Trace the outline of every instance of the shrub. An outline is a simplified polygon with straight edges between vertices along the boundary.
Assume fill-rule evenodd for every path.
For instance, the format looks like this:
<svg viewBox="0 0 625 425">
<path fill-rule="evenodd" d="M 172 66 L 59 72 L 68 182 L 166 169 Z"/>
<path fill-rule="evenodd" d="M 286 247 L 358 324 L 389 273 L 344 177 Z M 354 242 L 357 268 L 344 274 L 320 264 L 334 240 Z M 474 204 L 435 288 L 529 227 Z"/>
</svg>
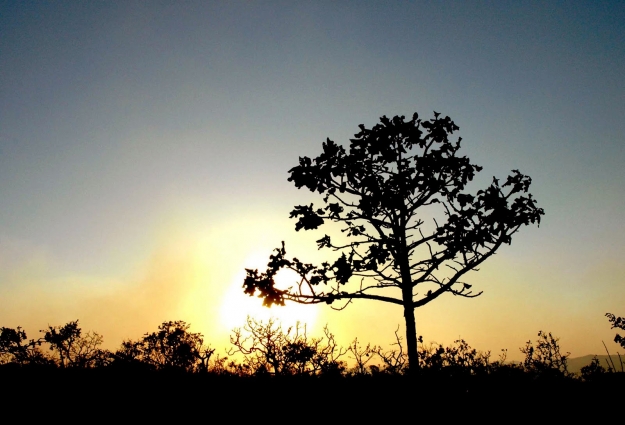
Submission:
<svg viewBox="0 0 625 425">
<path fill-rule="evenodd" d="M 298 323 L 285 331 L 275 320 L 271 319 L 266 323 L 248 317 L 243 329 L 238 328 L 233 330 L 233 334 L 230 339 L 233 347 L 227 354 L 232 355 L 240 352 L 244 357 L 242 368 L 257 376 L 265 374 L 294 376 L 309 375 L 341 375 L 345 370 L 345 363 L 339 359 L 348 351 L 338 347 L 334 338 L 326 326 L 324 330 L 325 338 L 307 338 L 306 327 Z"/>
<path fill-rule="evenodd" d="M 559 338 L 554 337 L 551 333 L 547 333 L 539 331 L 535 347 L 529 340 L 524 347 L 519 350 L 526 356 L 523 362 L 524 369 L 529 372 L 540 375 L 568 376 L 567 361 L 571 353 L 561 354 L 559 344 Z"/>
</svg>

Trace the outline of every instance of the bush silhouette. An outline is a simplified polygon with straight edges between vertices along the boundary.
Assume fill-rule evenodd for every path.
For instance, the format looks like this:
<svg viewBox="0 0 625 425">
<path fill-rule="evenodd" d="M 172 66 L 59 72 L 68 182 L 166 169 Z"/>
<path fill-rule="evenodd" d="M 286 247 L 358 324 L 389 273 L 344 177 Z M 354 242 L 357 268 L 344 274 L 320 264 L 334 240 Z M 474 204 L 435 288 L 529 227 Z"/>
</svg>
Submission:
<svg viewBox="0 0 625 425">
<path fill-rule="evenodd" d="M 330 375 L 335 376 L 341 375 L 345 370 L 345 363 L 339 359 L 346 353 L 345 349 L 339 348 L 335 341 L 334 335 L 325 326 L 324 331 L 325 338 L 307 338 L 306 327 L 298 323 L 284 330 L 273 318 L 264 323 L 248 317 L 246 323 L 243 328 L 234 329 L 230 340 L 233 347 L 229 352 L 229 356 L 240 352 L 245 358 L 240 368 L 253 375 L 300 376 Z"/>
<path fill-rule="evenodd" d="M 542 331 L 539 331 L 535 347 L 531 340 L 527 342 L 525 347 L 519 349 L 525 356 L 523 363 L 524 369 L 529 372 L 541 376 L 557 376 L 561 377 L 568 376 L 567 360 L 571 353 L 561 354 L 559 344 L 559 338 L 554 337 L 551 332 L 547 333 Z"/>
<path fill-rule="evenodd" d="M 0 364 L 37 365 L 52 365 L 54 361 L 40 349 L 42 342 L 41 340 L 28 340 L 25 332 L 21 327 L 13 328 L 2 327 L 0 330 Z"/>
<path fill-rule="evenodd" d="M 52 357 L 59 367 L 63 368 L 68 367 L 91 368 L 106 365 L 110 360 L 110 352 L 98 348 L 103 342 L 103 337 L 98 333 L 91 331 L 83 334 L 82 330 L 78 325 L 78 320 L 66 323 L 64 326 L 48 326 L 48 330 L 41 330 L 44 334 L 43 340 L 48 344 L 50 351 L 52 351 Z"/>
<path fill-rule="evenodd" d="M 190 325 L 183 321 L 168 321 L 161 324 L 156 332 L 147 333 L 139 341 L 124 341 L 115 354 L 116 364 L 128 366 L 140 369 L 165 370 L 185 372 L 204 372 L 208 371 L 210 359 L 215 350 L 204 344 L 203 336 L 199 333 L 188 332 Z"/>
</svg>

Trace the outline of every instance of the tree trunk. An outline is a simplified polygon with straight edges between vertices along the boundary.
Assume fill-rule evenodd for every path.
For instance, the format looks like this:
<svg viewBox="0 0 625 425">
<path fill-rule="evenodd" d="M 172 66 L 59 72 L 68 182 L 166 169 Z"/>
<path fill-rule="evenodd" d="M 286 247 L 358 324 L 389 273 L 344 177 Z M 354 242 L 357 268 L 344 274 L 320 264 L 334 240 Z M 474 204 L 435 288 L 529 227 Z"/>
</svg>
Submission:
<svg viewBox="0 0 625 425">
<path fill-rule="evenodd" d="M 406 328 L 406 340 L 408 359 L 408 373 L 411 375 L 418 371 L 419 367 L 418 359 L 416 326 L 415 321 L 414 309 L 411 304 L 410 306 L 404 306 L 404 313 Z"/>
<path fill-rule="evenodd" d="M 408 358 L 408 373 L 413 376 L 419 369 L 417 343 L 417 337 L 414 310 L 413 301 L 413 289 L 411 272 L 408 253 L 406 246 L 405 230 L 403 229 L 399 232 L 400 236 L 400 241 L 404 249 L 400 251 L 398 256 L 400 268 L 401 278 L 402 298 L 404 310 L 404 314 L 406 329 L 406 342 Z"/>
</svg>

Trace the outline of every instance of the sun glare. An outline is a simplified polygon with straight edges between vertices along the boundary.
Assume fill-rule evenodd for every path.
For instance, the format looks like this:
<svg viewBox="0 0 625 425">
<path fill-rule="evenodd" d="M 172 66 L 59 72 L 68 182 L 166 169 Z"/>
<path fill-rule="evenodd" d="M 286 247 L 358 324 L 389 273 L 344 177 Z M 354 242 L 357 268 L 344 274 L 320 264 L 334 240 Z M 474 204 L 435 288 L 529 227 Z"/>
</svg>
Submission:
<svg viewBox="0 0 625 425">
<path fill-rule="evenodd" d="M 243 326 L 248 315 L 257 320 L 266 321 L 273 318 L 282 323 L 283 326 L 291 326 L 299 322 L 307 325 L 309 329 L 313 328 L 318 314 L 318 306 L 298 304 L 287 302 L 285 306 L 273 306 L 269 308 L 262 305 L 262 300 L 256 297 L 250 297 L 243 292 L 242 285 L 246 274 L 243 272 L 237 275 L 224 296 L 221 306 L 220 318 L 223 326 L 229 330 Z M 282 270 L 276 277 L 276 281 L 279 287 L 285 288 L 295 284 L 297 280 L 297 273 L 287 270 Z"/>
</svg>

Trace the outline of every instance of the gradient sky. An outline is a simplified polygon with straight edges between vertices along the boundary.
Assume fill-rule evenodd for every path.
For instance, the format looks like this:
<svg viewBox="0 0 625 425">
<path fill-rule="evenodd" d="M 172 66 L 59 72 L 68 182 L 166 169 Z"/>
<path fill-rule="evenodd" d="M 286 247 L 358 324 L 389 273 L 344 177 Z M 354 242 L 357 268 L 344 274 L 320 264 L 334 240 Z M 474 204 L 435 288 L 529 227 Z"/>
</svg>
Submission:
<svg viewBox="0 0 625 425">
<path fill-rule="evenodd" d="M 287 182 L 288 171 L 303 156 L 317 156 L 326 137 L 345 145 L 361 123 L 371 128 L 381 117 L 416 113 L 429 120 L 434 110 L 450 116 L 460 128 L 464 154 L 485 168 L 475 181 L 476 189 L 516 168 L 533 177 L 532 193 L 546 212 L 540 227 L 525 227 L 469 280 L 485 294 L 472 300 L 446 296 L 416 311 L 418 332 L 428 341 L 450 343 L 459 336 L 481 350 L 509 349 L 509 358 L 519 358 L 518 348 L 543 329 L 561 337 L 561 347 L 574 355 L 603 354 L 602 340 L 616 352 L 606 312 L 625 316 L 625 3 L 617 1 L 298 2 L 158 2 L 0 1 L 0 326 L 24 326 L 32 338 L 43 327 L 80 319 L 83 329 L 101 332 L 109 346 L 117 346 L 123 338 L 137 338 L 166 320 L 184 319 L 220 349 L 232 327 L 242 325 L 246 314 L 257 311 L 260 300 L 245 298 L 241 288 L 245 267 L 263 267 L 271 250 L 285 240 L 289 251 L 305 260 L 323 260 L 314 243 L 320 234 L 296 233 L 288 215 L 293 205 L 319 200 Z M 275 312 L 289 318 L 300 316 L 317 328 L 327 323 L 340 339 L 388 343 L 403 319 L 400 308 L 364 301 L 337 313 L 323 307 L 297 307 Z"/>
</svg>

